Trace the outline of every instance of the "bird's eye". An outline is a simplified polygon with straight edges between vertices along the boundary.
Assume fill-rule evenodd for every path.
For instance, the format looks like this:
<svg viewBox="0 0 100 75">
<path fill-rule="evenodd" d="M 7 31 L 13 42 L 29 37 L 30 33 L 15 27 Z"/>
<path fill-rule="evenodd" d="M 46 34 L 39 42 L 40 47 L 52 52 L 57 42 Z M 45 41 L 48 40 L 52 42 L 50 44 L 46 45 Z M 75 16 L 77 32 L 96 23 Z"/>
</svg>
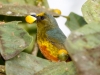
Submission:
<svg viewBox="0 0 100 75">
<path fill-rule="evenodd" d="M 43 20 L 46 18 L 43 16 L 41 16 L 40 19 Z"/>
</svg>

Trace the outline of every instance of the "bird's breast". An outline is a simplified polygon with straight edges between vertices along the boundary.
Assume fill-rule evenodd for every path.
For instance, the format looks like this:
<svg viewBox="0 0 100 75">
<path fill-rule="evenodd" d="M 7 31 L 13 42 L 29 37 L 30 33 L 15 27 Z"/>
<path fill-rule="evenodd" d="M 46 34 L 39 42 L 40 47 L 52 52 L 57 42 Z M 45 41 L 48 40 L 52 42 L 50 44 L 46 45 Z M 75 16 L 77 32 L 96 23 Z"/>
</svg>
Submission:
<svg viewBox="0 0 100 75">
<path fill-rule="evenodd" d="M 58 61 L 58 53 L 59 49 L 53 45 L 47 40 L 37 40 L 37 42 L 39 46 L 41 53 L 48 59 L 52 61 Z"/>
</svg>

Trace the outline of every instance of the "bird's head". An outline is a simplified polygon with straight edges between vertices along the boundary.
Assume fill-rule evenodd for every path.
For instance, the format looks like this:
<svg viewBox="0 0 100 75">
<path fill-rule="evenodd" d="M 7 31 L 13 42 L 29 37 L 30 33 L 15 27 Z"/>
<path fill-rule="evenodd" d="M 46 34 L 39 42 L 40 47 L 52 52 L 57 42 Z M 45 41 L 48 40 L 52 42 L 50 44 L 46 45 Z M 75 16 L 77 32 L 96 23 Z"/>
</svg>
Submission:
<svg viewBox="0 0 100 75">
<path fill-rule="evenodd" d="M 31 23 L 33 23 L 35 20 L 37 22 L 37 26 L 41 28 L 42 27 L 50 27 L 48 28 L 53 27 L 59 26 L 58 25 L 55 19 L 51 14 L 45 13 L 38 13 L 40 14 L 32 15 L 28 15 L 26 18 L 26 22 Z"/>
</svg>

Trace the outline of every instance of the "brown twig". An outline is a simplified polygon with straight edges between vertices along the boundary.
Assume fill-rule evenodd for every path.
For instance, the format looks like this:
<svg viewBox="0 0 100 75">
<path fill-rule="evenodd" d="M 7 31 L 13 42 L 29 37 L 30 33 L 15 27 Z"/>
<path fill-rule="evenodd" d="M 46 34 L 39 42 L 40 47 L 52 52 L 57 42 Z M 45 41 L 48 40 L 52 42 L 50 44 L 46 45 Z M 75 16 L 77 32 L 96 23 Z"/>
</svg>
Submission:
<svg viewBox="0 0 100 75">
<path fill-rule="evenodd" d="M 35 44 L 34 45 L 32 54 L 35 56 L 37 56 L 38 50 L 38 48 L 36 40 L 35 39 Z"/>
<path fill-rule="evenodd" d="M 4 65 L 0 65 L 0 75 L 5 75 L 5 66 Z"/>
</svg>

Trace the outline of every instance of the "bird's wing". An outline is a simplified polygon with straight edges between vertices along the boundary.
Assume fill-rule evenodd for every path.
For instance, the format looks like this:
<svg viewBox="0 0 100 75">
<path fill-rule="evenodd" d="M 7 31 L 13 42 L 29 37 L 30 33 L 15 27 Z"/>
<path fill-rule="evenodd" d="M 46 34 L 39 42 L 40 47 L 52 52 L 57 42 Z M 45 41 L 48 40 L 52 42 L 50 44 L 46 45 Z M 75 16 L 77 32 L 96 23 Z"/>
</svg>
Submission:
<svg viewBox="0 0 100 75">
<path fill-rule="evenodd" d="M 46 34 L 47 38 L 49 41 L 50 42 L 54 45 L 58 47 L 62 46 L 63 48 L 63 43 L 65 42 L 66 38 L 66 37 L 62 31 L 61 31 L 59 27 L 55 28 L 54 28 L 47 31 Z"/>
</svg>

